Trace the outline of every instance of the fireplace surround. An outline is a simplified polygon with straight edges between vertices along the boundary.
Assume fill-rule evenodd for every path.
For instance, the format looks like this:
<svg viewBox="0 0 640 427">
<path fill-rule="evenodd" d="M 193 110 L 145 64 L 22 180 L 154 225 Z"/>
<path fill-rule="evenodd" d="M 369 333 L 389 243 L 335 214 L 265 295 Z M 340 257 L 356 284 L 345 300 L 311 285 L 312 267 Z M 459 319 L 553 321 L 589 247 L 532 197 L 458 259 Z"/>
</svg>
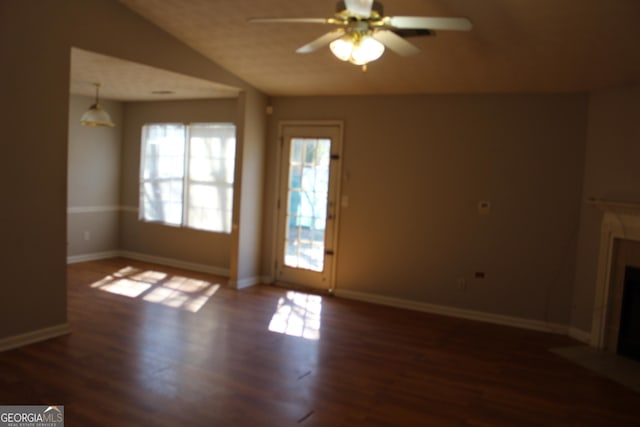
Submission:
<svg viewBox="0 0 640 427">
<path fill-rule="evenodd" d="M 640 204 L 611 202 L 596 200 L 589 201 L 604 212 L 601 227 L 601 234 L 591 337 L 591 346 L 616 353 L 618 346 L 618 339 L 624 289 L 624 280 L 625 272 L 628 267 L 640 268 Z"/>
</svg>

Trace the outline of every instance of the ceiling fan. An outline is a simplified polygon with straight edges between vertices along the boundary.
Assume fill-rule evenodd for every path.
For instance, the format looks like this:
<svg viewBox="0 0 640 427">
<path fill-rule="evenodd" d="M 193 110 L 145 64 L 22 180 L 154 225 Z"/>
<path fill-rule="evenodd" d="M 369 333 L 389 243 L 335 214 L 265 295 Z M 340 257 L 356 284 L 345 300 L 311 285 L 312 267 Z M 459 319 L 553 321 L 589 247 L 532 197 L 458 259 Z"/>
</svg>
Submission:
<svg viewBox="0 0 640 427">
<path fill-rule="evenodd" d="M 431 35 L 436 30 L 470 31 L 472 27 L 471 21 L 463 17 L 384 16 L 383 6 L 379 1 L 371 0 L 346 0 L 337 2 L 336 11 L 333 17 L 327 18 L 253 18 L 248 21 L 252 23 L 299 23 L 332 25 L 338 27 L 296 50 L 297 53 L 304 54 L 313 52 L 329 44 L 332 53 L 339 59 L 363 67 L 364 72 L 368 63 L 377 60 L 383 54 L 385 47 L 401 56 L 409 56 L 417 53 L 421 50 L 404 37 Z"/>
</svg>

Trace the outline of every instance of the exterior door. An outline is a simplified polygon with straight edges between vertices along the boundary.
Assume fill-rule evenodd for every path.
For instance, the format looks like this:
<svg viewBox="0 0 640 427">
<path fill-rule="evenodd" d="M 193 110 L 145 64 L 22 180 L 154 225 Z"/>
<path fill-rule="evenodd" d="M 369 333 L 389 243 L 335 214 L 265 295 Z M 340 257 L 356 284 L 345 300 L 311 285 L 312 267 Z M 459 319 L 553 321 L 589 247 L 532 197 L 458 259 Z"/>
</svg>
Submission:
<svg viewBox="0 0 640 427">
<path fill-rule="evenodd" d="M 276 278 L 278 282 L 329 290 L 333 288 L 333 273 L 336 243 L 337 200 L 339 186 L 342 124 L 312 125 L 286 125 L 281 126 L 282 145 L 280 167 L 280 186 L 278 198 L 278 219 L 276 253 Z"/>
</svg>

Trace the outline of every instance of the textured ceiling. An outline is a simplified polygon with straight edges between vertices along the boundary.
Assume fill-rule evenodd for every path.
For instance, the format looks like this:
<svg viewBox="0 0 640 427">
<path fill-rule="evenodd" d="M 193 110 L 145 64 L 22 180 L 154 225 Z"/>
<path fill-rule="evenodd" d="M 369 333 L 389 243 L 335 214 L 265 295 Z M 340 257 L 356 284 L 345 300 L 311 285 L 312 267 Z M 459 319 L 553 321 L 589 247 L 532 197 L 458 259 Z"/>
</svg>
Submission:
<svg viewBox="0 0 640 427">
<path fill-rule="evenodd" d="M 79 49 L 72 48 L 71 57 L 70 93 L 78 95 L 95 96 L 95 83 L 101 83 L 100 98 L 124 101 L 148 101 L 211 98 L 223 98 L 236 97 L 239 91 L 234 88 L 204 80 L 191 77 L 172 72 Z"/>
<path fill-rule="evenodd" d="M 314 24 L 251 24 L 246 21 L 251 17 L 328 17 L 335 9 L 335 0 L 119 0 L 125 5 L 204 55 L 270 95 L 368 94 L 415 93 L 556 92 L 581 91 L 640 81 L 640 0 L 389 0 L 384 3 L 386 15 L 461 16 L 469 18 L 475 26 L 471 32 L 438 32 L 435 36 L 410 39 L 421 49 L 420 55 L 400 57 L 388 51 L 364 73 L 357 67 L 334 59 L 328 48 L 306 55 L 295 54 L 295 49 L 329 31 L 331 27 Z"/>
</svg>

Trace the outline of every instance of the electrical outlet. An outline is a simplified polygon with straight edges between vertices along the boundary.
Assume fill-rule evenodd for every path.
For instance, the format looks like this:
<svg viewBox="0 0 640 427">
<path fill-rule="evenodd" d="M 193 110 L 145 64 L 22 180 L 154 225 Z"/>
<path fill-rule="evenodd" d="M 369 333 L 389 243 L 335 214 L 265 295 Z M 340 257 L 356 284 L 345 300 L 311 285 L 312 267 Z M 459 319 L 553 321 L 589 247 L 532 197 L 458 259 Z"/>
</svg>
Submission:
<svg viewBox="0 0 640 427">
<path fill-rule="evenodd" d="M 478 202 L 477 206 L 478 214 L 481 215 L 489 215 L 491 212 L 491 202 L 486 200 L 483 200 Z"/>
<path fill-rule="evenodd" d="M 84 239 L 85 241 L 89 241 L 91 238 L 91 232 L 87 230 L 83 232 Z"/>
<path fill-rule="evenodd" d="M 465 278 L 459 278 L 457 284 L 458 282 L 458 289 L 461 291 L 466 291 L 467 289 L 467 282 Z"/>
</svg>

